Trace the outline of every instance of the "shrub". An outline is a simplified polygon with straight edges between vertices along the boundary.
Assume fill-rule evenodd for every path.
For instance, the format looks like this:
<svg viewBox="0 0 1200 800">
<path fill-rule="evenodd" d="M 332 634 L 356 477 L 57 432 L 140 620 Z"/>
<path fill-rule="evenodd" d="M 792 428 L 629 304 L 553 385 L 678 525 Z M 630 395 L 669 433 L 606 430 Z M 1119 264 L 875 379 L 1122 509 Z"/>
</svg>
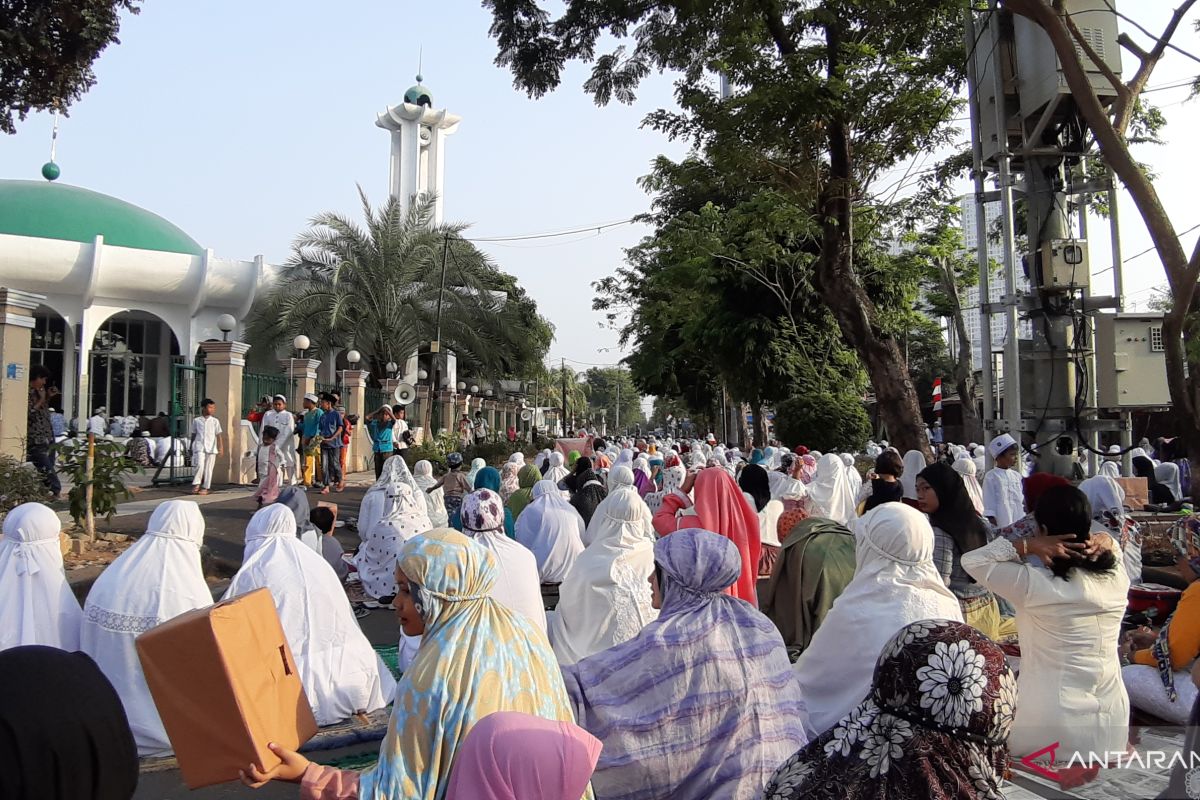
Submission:
<svg viewBox="0 0 1200 800">
<path fill-rule="evenodd" d="M 20 461 L 13 457 L 0 454 L 0 508 L 1 517 L 13 508 L 26 502 L 43 502 L 48 498 L 49 494 L 43 483 L 40 475 L 31 464 Z"/>
<path fill-rule="evenodd" d="M 131 459 L 124 455 L 124 445 L 113 441 L 101 439 L 95 442 L 94 462 L 90 484 L 92 488 L 92 510 L 95 515 L 110 518 L 116 512 L 119 501 L 132 497 L 124 482 L 125 476 L 142 472 L 141 468 Z M 58 457 L 58 472 L 69 476 L 73 484 L 69 493 L 70 513 L 77 525 L 83 525 L 86 515 L 86 489 L 89 484 L 86 474 L 86 465 L 88 446 L 86 438 L 68 440 L 54 447 Z"/>
<path fill-rule="evenodd" d="M 859 450 L 864 446 L 871 432 L 870 420 L 860 398 L 846 392 L 835 392 L 823 389 L 798 392 L 777 405 L 775 411 L 776 436 L 790 447 L 799 444 L 824 452 L 836 450 Z"/>
</svg>

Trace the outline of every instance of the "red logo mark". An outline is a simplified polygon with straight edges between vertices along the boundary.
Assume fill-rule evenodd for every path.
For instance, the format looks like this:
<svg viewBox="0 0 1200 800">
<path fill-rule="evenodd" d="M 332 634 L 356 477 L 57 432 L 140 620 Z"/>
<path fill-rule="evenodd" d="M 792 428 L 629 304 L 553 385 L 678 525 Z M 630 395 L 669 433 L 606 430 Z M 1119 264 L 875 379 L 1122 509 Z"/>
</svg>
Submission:
<svg viewBox="0 0 1200 800">
<path fill-rule="evenodd" d="M 1043 756 L 1049 755 L 1049 763 L 1054 764 L 1056 760 L 1055 755 L 1056 751 L 1059 746 L 1059 741 L 1055 743 L 1043 748 L 1020 759 L 1020 763 L 1033 772 L 1048 779 L 1057 781 L 1059 776 L 1057 771 L 1041 765 L 1034 761 Z"/>
</svg>

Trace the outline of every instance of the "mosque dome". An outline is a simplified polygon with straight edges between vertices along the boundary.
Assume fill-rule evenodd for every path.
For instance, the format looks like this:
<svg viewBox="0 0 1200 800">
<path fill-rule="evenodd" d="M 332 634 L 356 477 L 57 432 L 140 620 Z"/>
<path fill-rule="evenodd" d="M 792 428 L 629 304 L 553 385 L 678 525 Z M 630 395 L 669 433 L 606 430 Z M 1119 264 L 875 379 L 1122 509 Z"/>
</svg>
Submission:
<svg viewBox="0 0 1200 800">
<path fill-rule="evenodd" d="M 74 186 L 36 181 L 0 180 L 0 234 L 53 239 L 91 244 L 97 235 L 103 235 L 105 245 L 201 256 L 205 250 L 181 229 L 160 216 L 117 198 Z"/>
<path fill-rule="evenodd" d="M 410 104 L 423 106 L 432 108 L 433 104 L 432 96 L 428 88 L 422 85 L 422 77 L 419 73 L 416 77 L 417 83 L 406 91 L 404 97 L 404 102 Z"/>
</svg>

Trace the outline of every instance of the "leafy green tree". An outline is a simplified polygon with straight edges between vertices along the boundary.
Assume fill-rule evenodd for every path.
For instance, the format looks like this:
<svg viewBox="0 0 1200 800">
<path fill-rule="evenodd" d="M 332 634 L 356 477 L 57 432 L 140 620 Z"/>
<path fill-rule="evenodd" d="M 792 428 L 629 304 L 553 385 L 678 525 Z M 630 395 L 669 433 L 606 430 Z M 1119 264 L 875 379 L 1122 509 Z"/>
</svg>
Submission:
<svg viewBox="0 0 1200 800">
<path fill-rule="evenodd" d="M 31 111 L 58 109 L 64 112 L 96 83 L 92 64 L 109 44 L 117 44 L 121 11 L 138 14 L 140 0 L 0 0 L 0 130 L 10 134 L 16 133 L 16 122 L 25 119 Z"/>
<path fill-rule="evenodd" d="M 961 404 L 964 431 L 963 438 L 972 441 L 982 441 L 983 429 L 974 401 L 977 387 L 972 364 L 972 346 L 968 335 L 962 297 L 964 291 L 978 280 L 978 262 L 974 256 L 965 250 L 961 228 L 956 224 L 959 212 L 955 207 L 943 206 L 936 211 L 928 227 L 907 237 L 910 248 L 902 257 L 920 275 L 926 307 L 933 316 L 947 319 L 953 327 L 956 346 L 949 372 Z"/>
<path fill-rule="evenodd" d="M 804 208 L 820 232 L 812 282 L 847 344 L 857 352 L 868 373 L 893 440 L 899 447 L 928 450 L 919 404 L 896 340 L 867 288 L 857 251 L 874 237 L 870 228 L 879 221 L 870 212 L 889 200 L 875 195 L 887 171 L 914 155 L 949 143 L 964 59 L 961 32 L 962 0 L 931 0 L 901 3 L 890 0 L 568 0 L 556 19 L 537 0 L 484 0 L 493 13 L 492 33 L 498 44 L 497 63 L 512 70 L 517 85 L 536 97 L 558 87 L 568 63 L 581 60 L 593 68 L 583 87 L 599 103 L 632 101 L 640 81 L 654 71 L 674 73 L 679 113 L 661 110 L 648 116 L 647 125 L 718 153 L 747 177 L 791 196 L 793 204 Z M 724 101 L 706 79 L 714 69 L 723 72 L 736 91 Z"/>
<path fill-rule="evenodd" d="M 360 350 L 371 373 L 382 376 L 389 361 L 400 363 L 434 338 L 440 322 L 442 348 L 455 352 L 460 374 L 478 376 L 522 376 L 542 361 L 553 332 L 512 277 L 500 272 L 483 253 L 462 237 L 464 225 L 433 225 L 433 198 L 420 199 L 405 213 L 394 197 L 375 210 L 362 195 L 364 225 L 335 213 L 320 214 L 297 240 L 292 258 L 253 310 L 248 338 L 269 348 L 284 346 L 295 334 L 306 333 L 318 352 L 351 346 Z M 446 287 L 443 293 L 441 283 L 443 257 L 446 264 Z"/>
<path fill-rule="evenodd" d="M 592 367 L 585 372 L 584 379 L 587 385 L 589 416 L 599 424 L 600 419 L 606 419 L 609 431 L 618 430 L 618 418 L 622 430 L 637 424 L 645 424 L 646 420 L 641 405 L 641 395 L 635 385 L 629 370 L 622 368 L 602 368 Z"/>
<path fill-rule="evenodd" d="M 871 423 L 861 399 L 843 389 L 817 384 L 797 387 L 793 395 L 776 406 L 774 418 L 776 437 L 786 443 L 802 443 L 813 449 L 824 451 L 843 449 L 860 450 L 871 436 Z"/>
</svg>

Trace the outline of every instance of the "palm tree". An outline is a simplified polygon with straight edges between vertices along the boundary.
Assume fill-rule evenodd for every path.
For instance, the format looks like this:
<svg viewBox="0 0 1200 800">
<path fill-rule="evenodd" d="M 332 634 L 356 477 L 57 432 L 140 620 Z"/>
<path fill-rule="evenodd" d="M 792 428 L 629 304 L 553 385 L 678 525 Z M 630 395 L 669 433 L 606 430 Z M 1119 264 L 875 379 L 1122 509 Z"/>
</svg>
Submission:
<svg viewBox="0 0 1200 800">
<path fill-rule="evenodd" d="M 317 353 L 351 347 L 360 351 L 370 372 L 381 376 L 388 361 L 400 363 L 437 336 L 439 304 L 441 348 L 455 353 L 460 374 L 482 376 L 507 374 L 517 367 L 529 348 L 529 326 L 516 305 L 507 302 L 506 288 L 513 286 L 512 278 L 499 271 L 488 257 L 462 236 L 465 224 L 433 224 L 434 197 L 418 196 L 405 214 L 396 197 L 374 210 L 360 187 L 365 226 L 337 213 L 325 213 L 311 219 L 311 226 L 293 244 L 293 254 L 268 292 L 254 305 L 248 338 L 272 348 L 284 348 L 297 333 L 308 335 Z M 442 287 L 443 260 L 446 268 L 445 291 Z"/>
</svg>

